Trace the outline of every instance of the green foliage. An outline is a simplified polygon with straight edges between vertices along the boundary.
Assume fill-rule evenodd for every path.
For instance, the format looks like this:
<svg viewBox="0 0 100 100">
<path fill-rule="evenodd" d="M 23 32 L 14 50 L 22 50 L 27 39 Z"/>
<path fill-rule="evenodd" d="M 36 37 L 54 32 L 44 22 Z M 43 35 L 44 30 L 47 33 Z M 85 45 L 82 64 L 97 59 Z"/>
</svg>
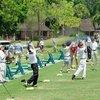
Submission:
<svg viewBox="0 0 100 100">
<path fill-rule="evenodd" d="M 2 40 L 2 36 L 0 36 L 0 40 Z"/>
<path fill-rule="evenodd" d="M 45 15 L 46 17 L 45 10 L 46 9 L 47 9 L 45 5 L 45 1 L 43 0 L 31 0 L 29 4 L 29 6 L 28 13 L 31 14 L 32 13 L 36 19 L 36 23 L 34 23 L 38 25 L 38 35 L 39 33 L 38 39 L 39 39 L 41 35 L 40 36 L 41 31 L 40 28 L 40 24 L 44 22 L 43 21 L 46 19 Z"/>
<path fill-rule="evenodd" d="M 60 0 L 45 0 L 46 3 L 52 5 L 54 2 L 55 4 L 59 3 Z"/>
<path fill-rule="evenodd" d="M 26 36 L 26 39 L 27 41 L 30 40 L 29 36 Z"/>
<path fill-rule="evenodd" d="M 99 64 L 100 64 L 98 61 L 98 69 L 96 71 L 92 71 L 91 68 L 97 66 L 91 66 L 91 62 L 92 63 L 90 60 L 87 64 L 87 76 L 85 80 L 82 80 L 81 77 L 82 74 L 79 75 L 75 80 L 71 80 L 71 77 L 75 70 L 71 70 L 70 72 L 66 73 L 66 66 L 64 69 L 64 74 L 63 72 L 61 77 L 60 75 L 61 75 L 60 70 L 63 65 L 63 61 L 61 60 L 59 60 L 59 62 L 54 63 L 56 64 L 51 64 L 50 62 L 50 65 L 39 70 L 38 87 L 34 87 L 34 90 L 26 90 L 26 89 L 23 85 L 24 83 L 19 82 L 23 79 L 28 79 L 32 74 L 33 73 L 29 73 L 21 76 L 20 74 L 19 74 L 21 77 L 10 81 L 4 84 L 7 88 L 11 95 L 15 97 L 13 98 L 16 100 L 52 100 L 99 100 L 100 98 L 100 71 Z M 12 99 L 6 91 L 3 85 L 0 85 L 0 100 L 3 100 Z M 71 39 L 68 37 L 64 37 L 66 36 L 58 38 L 58 45 L 62 44 L 63 43 L 68 39 Z M 42 58 L 43 61 L 43 58 L 48 58 L 48 56 L 47 52 L 43 52 L 42 54 L 41 52 L 39 56 Z M 53 53 L 51 47 L 50 51 L 50 53 L 51 51 L 54 57 L 59 57 L 59 52 L 55 53 Z M 49 45 L 53 45 L 51 39 L 50 40 L 46 40 L 47 43 L 45 44 Z M 23 64 L 27 63 L 29 62 L 25 60 L 25 57 L 21 57 L 24 59 Z M 44 83 L 43 80 L 50 80 L 50 82 Z M 99 62 L 100 56 L 100 55 L 98 55 L 98 60 Z M 14 64 L 10 67 L 15 67 Z M 75 63 L 75 59 L 73 63 L 74 65 Z M 60 74 L 59 76 L 56 75 Z M 47 49 L 48 51 L 48 48 L 46 48 Z M 26 73 L 26 70 L 25 71 Z"/>
<path fill-rule="evenodd" d="M 44 22 L 46 18 L 51 18 L 49 19 L 55 18 L 56 20 L 57 21 L 53 24 L 50 24 L 51 27 L 55 34 L 56 34 L 59 28 L 59 26 L 63 26 L 74 27 L 79 27 L 81 19 L 85 17 L 89 17 L 92 18 L 93 22 L 93 23 L 97 23 L 100 24 L 100 0 L 1 0 L 0 3 L 0 33 L 3 34 L 5 33 L 6 34 L 16 33 L 17 27 L 19 23 L 23 23 L 23 22 L 27 23 L 27 25 L 32 27 L 34 23 L 39 25 L 39 24 Z M 39 34 L 41 30 L 39 28 Z"/>
<path fill-rule="evenodd" d="M 83 32 L 78 32 L 80 33 L 74 32 L 70 33 L 71 38 L 72 37 L 76 37 L 77 34 L 81 35 L 79 36 L 84 36 L 86 34 Z"/>
<path fill-rule="evenodd" d="M 70 33 L 71 38 L 72 37 L 75 37 L 77 33 L 78 32 L 74 32 Z"/>
<path fill-rule="evenodd" d="M 96 23 L 100 24 L 100 0 L 90 0 L 92 1 L 88 0 L 84 0 L 85 4 L 87 7 L 90 13 L 90 17 L 93 19 L 93 23 Z"/>
<path fill-rule="evenodd" d="M 79 33 L 80 36 L 84 36 L 86 34 L 83 32 L 79 32 Z"/>
<path fill-rule="evenodd" d="M 90 16 L 90 14 L 86 6 L 86 5 L 80 3 L 76 5 L 75 6 L 75 15 L 80 18 L 82 18 L 82 19 Z"/>
<path fill-rule="evenodd" d="M 76 5 L 76 7 L 80 4 L 84 5 L 84 8 L 86 6 L 86 8 L 83 10 L 86 11 L 86 13 L 83 12 L 83 11 L 82 12 L 80 12 L 83 9 L 79 10 L 81 16 L 81 13 L 83 12 L 83 15 L 86 15 L 86 13 L 87 13 L 87 16 L 85 16 L 91 18 L 93 22 L 95 24 L 97 23 L 97 24 L 100 24 L 100 0 L 74 0 L 74 3 Z M 89 11 L 87 12 L 87 11 Z M 87 10 L 86 10 L 87 9 Z M 78 11 L 77 11 L 78 12 Z M 88 13 L 89 12 L 89 13 Z"/>
<path fill-rule="evenodd" d="M 38 41 L 39 36 L 38 38 L 38 36 L 34 36 L 33 39 L 34 41 Z"/>
<path fill-rule="evenodd" d="M 100 84 L 100 69 L 99 69 L 96 71 L 92 71 L 91 68 L 91 63 L 88 63 L 87 66 L 87 74 L 88 74 L 86 79 L 84 80 L 81 79 L 81 73 L 75 80 L 71 80 L 71 78 L 72 74 L 76 71 L 71 70 L 69 73 L 65 73 L 66 71 L 66 66 L 64 69 L 64 73 L 62 73 L 62 76 L 57 76 L 57 74 L 61 74 L 59 71 L 63 65 L 63 64 L 62 60 L 61 62 L 51 65 L 51 63 L 48 67 L 44 67 L 44 68 L 39 70 L 38 87 L 35 87 L 34 90 L 26 90 L 26 89 L 20 81 L 23 79 L 28 79 L 32 74 L 33 73 L 23 75 L 22 77 L 15 79 L 4 84 L 7 88 L 11 94 L 11 95 L 15 97 L 14 99 L 17 100 L 46 100 L 44 99 L 49 100 L 99 100 L 100 96 L 100 88 L 99 90 Z M 9 98 L 11 99 L 5 89 L 3 85 L 1 85 L 0 88 L 0 99 L 3 100 L 7 100 L 7 98 Z M 43 80 L 50 80 L 50 82 L 44 83 Z M 57 57 L 57 54 L 56 55 Z M 98 66 L 99 68 L 99 65 Z"/>
<path fill-rule="evenodd" d="M 75 11 L 74 13 L 73 2 L 68 2 L 65 0 L 61 0 L 61 2 L 60 0 L 58 4 L 53 3 L 50 9 L 48 9 L 48 15 L 49 17 L 53 17 L 57 19 L 57 21 L 59 24 L 59 26 L 64 25 L 66 25 L 70 27 L 78 27 L 80 22 L 80 19 L 76 17 L 74 17 Z"/>
<path fill-rule="evenodd" d="M 95 21 L 99 26 L 100 24 L 100 13 L 98 13 L 93 17 L 93 21 Z"/>
<path fill-rule="evenodd" d="M 73 6 L 74 6 L 73 2 L 68 2 L 65 0 L 59 0 L 58 3 L 52 3 L 52 4 L 48 6 L 47 12 L 47 16 L 50 18 L 55 18 L 56 20 L 55 24 L 51 25 L 53 24 L 50 24 L 52 29 L 56 35 L 57 33 L 57 32 L 59 29 L 59 27 L 65 25 L 63 26 L 74 27 L 79 27 L 80 22 L 80 18 L 75 17 L 74 14 L 75 16 L 75 11 Z"/>
<path fill-rule="evenodd" d="M 95 11 L 96 13 L 93 17 L 93 21 L 97 23 L 99 26 L 100 24 L 100 2 L 98 1 L 95 7 Z"/>
<path fill-rule="evenodd" d="M 7 34 L 16 32 L 17 27 L 18 23 L 20 23 L 24 22 L 24 20 L 26 17 L 27 9 L 27 5 L 26 7 L 27 3 L 26 1 L 28 0 L 17 0 L 19 1 L 13 0 L 2 0 L 0 6 L 1 7 L 0 11 L 0 15 L 2 19 L 1 18 L 2 22 L 0 26 L 0 29 L 1 33 L 7 33 Z"/>
</svg>

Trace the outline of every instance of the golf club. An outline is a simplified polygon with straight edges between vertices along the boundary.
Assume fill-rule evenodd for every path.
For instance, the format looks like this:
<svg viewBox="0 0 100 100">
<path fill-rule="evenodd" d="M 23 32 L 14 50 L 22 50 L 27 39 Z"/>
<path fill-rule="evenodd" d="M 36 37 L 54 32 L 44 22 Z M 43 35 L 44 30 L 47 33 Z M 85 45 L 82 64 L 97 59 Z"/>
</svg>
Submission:
<svg viewBox="0 0 100 100">
<path fill-rule="evenodd" d="M 15 98 L 13 97 L 12 96 L 6 87 L 4 83 L 6 83 L 1 81 L 0 82 L 3 86 L 7 92 L 9 96 L 13 99 Z"/>
</svg>

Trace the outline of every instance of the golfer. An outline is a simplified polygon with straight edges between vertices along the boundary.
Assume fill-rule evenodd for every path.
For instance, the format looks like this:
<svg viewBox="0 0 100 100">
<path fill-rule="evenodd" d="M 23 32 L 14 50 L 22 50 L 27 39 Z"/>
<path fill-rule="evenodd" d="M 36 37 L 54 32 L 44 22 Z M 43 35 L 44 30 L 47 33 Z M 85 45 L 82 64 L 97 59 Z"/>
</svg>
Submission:
<svg viewBox="0 0 100 100">
<path fill-rule="evenodd" d="M 64 65 L 62 66 L 60 71 L 63 72 L 63 68 L 66 67 L 67 67 L 66 69 L 67 73 L 70 69 L 70 58 L 71 60 L 70 55 L 70 51 L 69 47 L 70 49 L 69 45 L 66 45 L 65 42 L 62 46 L 63 48 L 64 60 Z"/>
<path fill-rule="evenodd" d="M 77 56 L 78 46 L 76 42 L 72 42 L 70 47 L 70 51 L 71 61 L 71 68 L 74 68 L 72 66 L 74 57 L 75 57 L 76 65 L 77 68 L 78 66 L 78 60 Z"/>
<path fill-rule="evenodd" d="M 36 51 L 33 45 L 34 44 L 30 44 L 30 47 L 29 52 L 27 56 L 30 62 L 32 70 L 33 70 L 33 75 L 27 80 L 25 80 L 25 85 L 26 87 L 30 84 L 32 83 L 32 86 L 36 87 L 37 85 L 38 77 L 38 73 L 39 69 L 38 71 L 38 66 L 36 54 Z"/>
<path fill-rule="evenodd" d="M 16 64 L 18 61 L 21 62 L 21 58 L 23 51 L 23 44 L 22 46 L 20 39 L 16 45 L 15 44 L 15 48 L 16 60 Z"/>
<path fill-rule="evenodd" d="M 72 76 L 72 80 L 79 75 L 80 72 L 83 71 L 82 78 L 83 79 L 87 78 L 86 77 L 86 47 L 84 42 L 82 41 L 80 41 L 78 47 L 79 45 L 79 50 L 78 51 L 80 59 L 80 64 L 78 68 L 74 74 Z"/>
<path fill-rule="evenodd" d="M 6 56 L 4 52 L 3 53 L 3 49 L 4 49 L 2 45 L 0 45 L 0 82 L 5 82 L 6 80 L 6 61 L 5 63 Z"/>
<path fill-rule="evenodd" d="M 15 46 L 14 48 L 13 44 L 10 44 L 9 48 L 8 46 L 7 54 L 6 61 L 13 62 L 14 62 L 14 54 Z"/>
</svg>

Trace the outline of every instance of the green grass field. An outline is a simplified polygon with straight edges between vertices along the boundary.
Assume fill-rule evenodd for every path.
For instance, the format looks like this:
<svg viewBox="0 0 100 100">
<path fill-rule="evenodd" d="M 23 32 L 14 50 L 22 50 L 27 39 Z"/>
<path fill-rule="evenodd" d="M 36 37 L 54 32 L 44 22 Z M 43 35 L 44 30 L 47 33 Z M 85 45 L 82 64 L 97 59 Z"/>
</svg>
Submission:
<svg viewBox="0 0 100 100">
<path fill-rule="evenodd" d="M 96 71 L 92 71 L 90 66 L 89 65 L 88 63 L 87 68 L 87 78 L 84 80 L 82 80 L 80 79 L 81 75 L 75 80 L 71 80 L 71 77 L 74 72 L 75 71 L 71 71 L 68 73 L 63 73 L 63 75 L 61 76 L 57 76 L 57 75 L 59 72 L 60 68 L 63 64 L 63 62 L 59 62 L 59 63 L 46 67 L 42 69 L 40 69 L 40 71 L 38 83 L 38 87 L 34 87 L 36 88 L 33 90 L 26 90 L 26 89 L 20 81 L 20 80 L 24 78 L 28 79 L 31 74 L 26 75 L 21 77 L 21 78 L 16 79 L 7 83 L 5 83 L 5 85 L 11 94 L 11 95 L 15 97 L 15 99 L 14 100 L 47 100 L 100 100 L 100 69 L 99 69 Z M 0 100 L 7 100 L 5 99 L 10 98 L 5 89 L 1 84 L 0 89 Z M 50 80 L 50 82 L 44 83 L 43 80 Z"/>
<path fill-rule="evenodd" d="M 32 90 L 26 90 L 26 89 L 20 81 L 25 78 L 26 79 L 28 79 L 31 75 L 31 73 L 23 76 L 17 79 L 12 80 L 12 81 L 5 83 L 5 87 L 6 86 L 8 90 L 14 98 L 14 100 L 100 100 L 100 69 L 99 67 L 100 63 L 99 63 L 97 72 L 90 69 L 92 68 L 90 63 L 91 62 L 87 63 L 87 78 L 84 80 L 81 79 L 81 73 L 80 75 L 77 79 L 73 80 L 71 80 L 72 75 L 75 71 L 75 70 L 68 73 L 62 73 L 62 76 L 57 76 L 57 74 L 60 74 L 60 69 L 62 65 L 63 67 L 63 61 L 60 62 L 49 66 L 48 66 L 39 70 L 39 76 L 38 83 L 38 87 L 36 87 Z M 11 98 L 8 94 L 3 85 L 0 85 L 0 100 L 7 100 L 7 98 Z M 50 82 L 43 82 L 43 80 L 50 80 Z M 100 60 L 100 55 L 99 58 Z"/>
</svg>

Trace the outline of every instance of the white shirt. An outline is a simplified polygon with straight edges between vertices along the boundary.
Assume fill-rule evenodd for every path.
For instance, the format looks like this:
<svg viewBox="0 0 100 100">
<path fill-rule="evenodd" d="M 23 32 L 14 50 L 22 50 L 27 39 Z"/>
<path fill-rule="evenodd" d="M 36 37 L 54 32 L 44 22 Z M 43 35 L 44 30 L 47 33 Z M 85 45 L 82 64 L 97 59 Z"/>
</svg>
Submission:
<svg viewBox="0 0 100 100">
<path fill-rule="evenodd" d="M 44 42 L 42 41 L 40 41 L 40 45 L 44 45 Z"/>
<path fill-rule="evenodd" d="M 86 48 L 85 47 L 77 49 L 80 51 L 78 51 L 80 59 L 82 59 L 86 58 L 86 53 L 85 52 Z"/>
<path fill-rule="evenodd" d="M 34 49 L 32 50 L 33 54 L 28 54 L 28 57 L 31 65 L 32 64 L 37 63 L 36 50 Z"/>
<path fill-rule="evenodd" d="M 96 50 L 98 46 L 97 42 L 95 40 L 92 44 L 92 50 Z"/>
<path fill-rule="evenodd" d="M 0 50 L 0 60 L 1 64 L 2 62 L 6 62 L 5 61 L 6 56 L 2 50 Z"/>
<path fill-rule="evenodd" d="M 89 45 L 91 49 L 92 44 L 91 40 L 87 40 L 86 44 L 88 47 Z"/>
<path fill-rule="evenodd" d="M 66 57 L 70 56 L 69 47 L 67 46 L 64 48 L 63 49 L 64 57 Z"/>
</svg>

